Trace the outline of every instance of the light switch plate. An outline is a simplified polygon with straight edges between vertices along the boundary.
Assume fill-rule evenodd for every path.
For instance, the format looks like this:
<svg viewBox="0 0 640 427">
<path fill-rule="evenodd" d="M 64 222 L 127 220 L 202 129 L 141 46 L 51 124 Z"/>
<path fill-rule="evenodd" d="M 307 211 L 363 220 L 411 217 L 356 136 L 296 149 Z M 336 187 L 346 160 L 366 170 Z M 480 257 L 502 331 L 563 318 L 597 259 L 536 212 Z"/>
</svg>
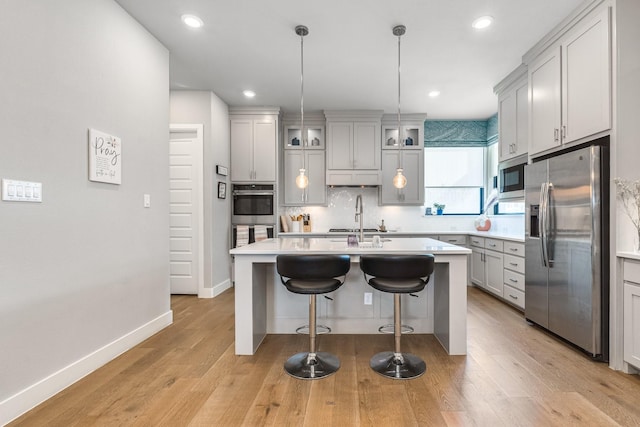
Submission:
<svg viewBox="0 0 640 427">
<path fill-rule="evenodd" d="M 30 202 L 42 202 L 42 183 L 23 181 L 8 179 L 2 179 L 2 200 L 5 201 Z"/>
<path fill-rule="evenodd" d="M 145 208 L 150 208 L 151 205 L 150 194 L 144 194 L 143 200 L 143 204 Z"/>
</svg>

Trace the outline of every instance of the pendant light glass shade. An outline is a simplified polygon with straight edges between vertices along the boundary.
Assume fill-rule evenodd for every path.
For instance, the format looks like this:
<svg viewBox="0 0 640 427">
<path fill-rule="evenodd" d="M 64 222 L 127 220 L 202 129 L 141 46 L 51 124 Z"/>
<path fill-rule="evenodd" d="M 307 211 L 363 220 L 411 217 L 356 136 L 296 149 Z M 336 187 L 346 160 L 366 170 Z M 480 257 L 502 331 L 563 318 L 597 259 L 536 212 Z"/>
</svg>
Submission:
<svg viewBox="0 0 640 427">
<path fill-rule="evenodd" d="M 393 184 L 395 188 L 400 189 L 404 188 L 407 183 L 407 178 L 403 175 L 402 160 L 402 148 L 404 147 L 405 141 L 401 133 L 401 117 L 400 113 L 401 87 L 401 75 L 400 60 L 401 36 L 405 34 L 406 28 L 404 25 L 398 25 L 393 28 L 393 34 L 398 37 L 398 118 L 398 142 L 399 146 L 398 159 L 398 166 L 396 174 L 393 179 Z"/>
<path fill-rule="evenodd" d="M 398 167 L 396 175 L 393 178 L 393 184 L 395 188 L 401 189 L 405 187 L 407 183 L 407 179 L 406 178 L 403 174 L 403 169 Z"/>
<path fill-rule="evenodd" d="M 309 183 L 308 177 L 305 174 L 306 170 L 302 167 L 299 172 L 299 174 L 296 178 L 296 186 L 301 189 L 306 189 Z"/>
</svg>

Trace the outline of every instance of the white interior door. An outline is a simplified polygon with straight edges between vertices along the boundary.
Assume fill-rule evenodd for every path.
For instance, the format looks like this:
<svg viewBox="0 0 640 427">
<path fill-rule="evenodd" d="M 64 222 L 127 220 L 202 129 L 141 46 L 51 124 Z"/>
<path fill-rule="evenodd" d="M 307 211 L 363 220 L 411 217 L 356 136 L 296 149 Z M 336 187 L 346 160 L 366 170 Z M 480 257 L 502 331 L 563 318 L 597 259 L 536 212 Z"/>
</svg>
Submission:
<svg viewBox="0 0 640 427">
<path fill-rule="evenodd" d="M 170 172 L 170 289 L 172 294 L 198 294 L 204 285 L 203 276 L 203 160 L 203 124 L 171 124 L 170 129 L 170 159 L 169 164 Z"/>
</svg>

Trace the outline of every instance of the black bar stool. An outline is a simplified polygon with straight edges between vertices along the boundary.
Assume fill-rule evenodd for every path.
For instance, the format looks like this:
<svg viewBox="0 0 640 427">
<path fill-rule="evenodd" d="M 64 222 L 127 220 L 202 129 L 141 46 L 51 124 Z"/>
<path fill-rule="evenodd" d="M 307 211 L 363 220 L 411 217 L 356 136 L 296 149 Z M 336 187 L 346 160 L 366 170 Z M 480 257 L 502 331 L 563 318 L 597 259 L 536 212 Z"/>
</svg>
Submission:
<svg viewBox="0 0 640 427">
<path fill-rule="evenodd" d="M 379 255 L 360 255 L 360 267 L 368 284 L 379 291 L 394 294 L 394 326 L 395 348 L 394 352 L 389 351 L 378 353 L 371 358 L 370 365 L 373 370 L 384 376 L 396 379 L 408 379 L 420 377 L 426 370 L 426 363 L 420 358 L 412 354 L 401 352 L 401 337 L 402 333 L 401 314 L 401 294 L 418 292 L 423 290 L 434 270 L 434 255 Z"/>
<path fill-rule="evenodd" d="M 346 275 L 350 268 L 350 257 L 346 255 L 278 255 L 276 261 L 276 266 L 282 282 L 290 292 L 309 295 L 309 351 L 295 354 L 286 361 L 284 367 L 286 372 L 292 376 L 301 379 L 318 379 L 335 373 L 340 368 L 340 361 L 336 356 L 325 352 L 316 352 L 316 295 L 332 292 L 338 289 L 344 282 Z"/>
</svg>

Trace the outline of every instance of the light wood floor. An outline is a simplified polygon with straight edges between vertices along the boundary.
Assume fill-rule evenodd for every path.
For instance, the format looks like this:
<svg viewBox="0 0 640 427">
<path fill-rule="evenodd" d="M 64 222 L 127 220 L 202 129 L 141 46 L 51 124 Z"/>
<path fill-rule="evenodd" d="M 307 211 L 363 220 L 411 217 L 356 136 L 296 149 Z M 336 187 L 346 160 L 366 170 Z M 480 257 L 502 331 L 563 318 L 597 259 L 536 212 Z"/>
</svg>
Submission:
<svg viewBox="0 0 640 427">
<path fill-rule="evenodd" d="M 215 426 L 447 426 L 467 425 L 492 426 L 640 425 L 640 378 L 610 370 L 605 364 L 593 362 L 544 333 L 526 324 L 521 313 L 477 289 L 470 287 L 468 310 L 468 356 L 449 357 L 432 335 L 403 335 L 404 349 L 422 357 L 427 362 L 427 373 L 417 380 L 400 381 L 383 378 L 369 370 L 369 358 L 377 352 L 392 349 L 392 335 L 321 335 L 319 349 L 339 355 L 343 366 L 334 376 L 318 381 L 295 380 L 283 372 L 282 364 L 287 357 L 307 347 L 307 336 L 269 335 L 254 356 L 234 356 L 233 289 L 212 300 L 186 296 L 172 296 L 175 323 L 34 409 L 11 424 L 15 426 L 175 426 L 192 425 Z"/>
</svg>

